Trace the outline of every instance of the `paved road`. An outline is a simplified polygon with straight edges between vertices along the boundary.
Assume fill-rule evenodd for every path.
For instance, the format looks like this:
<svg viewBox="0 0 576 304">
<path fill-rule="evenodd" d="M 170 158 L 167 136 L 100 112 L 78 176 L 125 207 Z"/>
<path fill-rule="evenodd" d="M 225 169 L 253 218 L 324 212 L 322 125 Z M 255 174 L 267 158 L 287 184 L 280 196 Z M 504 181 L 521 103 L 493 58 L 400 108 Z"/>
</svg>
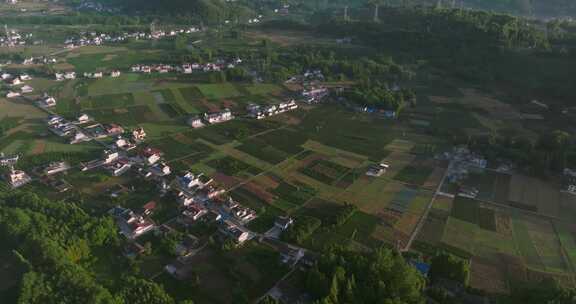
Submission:
<svg viewBox="0 0 576 304">
<path fill-rule="evenodd" d="M 420 218 L 408 241 L 402 251 L 405 252 L 410 250 L 413 243 L 415 239 L 419 233 L 427 219 L 430 211 L 436 198 L 439 194 L 442 186 L 444 182 L 448 175 L 452 166 L 452 162 L 450 162 L 447 169 L 446 169 L 442 178 L 436 189 L 433 194 L 423 214 Z"/>
<path fill-rule="evenodd" d="M 265 294 L 258 298 L 252 303 L 257 304 L 259 303 L 275 289 L 286 279 L 298 268 L 294 267 L 290 270 L 290 271 L 279 280 L 276 283 L 273 287 L 268 290 Z"/>
</svg>

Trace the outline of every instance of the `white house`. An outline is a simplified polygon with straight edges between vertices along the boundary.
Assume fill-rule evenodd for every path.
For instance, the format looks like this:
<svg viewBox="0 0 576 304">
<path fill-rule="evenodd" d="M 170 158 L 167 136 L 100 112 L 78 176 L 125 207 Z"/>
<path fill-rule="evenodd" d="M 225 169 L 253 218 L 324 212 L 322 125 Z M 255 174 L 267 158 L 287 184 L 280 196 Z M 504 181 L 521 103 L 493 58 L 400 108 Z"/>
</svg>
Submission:
<svg viewBox="0 0 576 304">
<path fill-rule="evenodd" d="M 171 168 L 164 162 L 160 162 L 151 167 L 149 171 L 153 174 L 157 176 L 163 177 L 171 174 Z"/>
<path fill-rule="evenodd" d="M 196 128 L 200 128 L 205 126 L 200 116 L 194 116 L 188 119 L 188 123 L 191 127 Z"/>
<path fill-rule="evenodd" d="M 13 189 L 16 188 L 20 187 L 28 183 L 32 180 L 29 175 L 25 172 L 20 170 L 16 170 L 12 167 L 11 167 L 6 177 L 7 180 L 10 185 Z"/>
<path fill-rule="evenodd" d="M 47 95 L 45 95 L 39 102 L 41 106 L 46 107 L 52 107 L 56 106 L 57 103 L 55 98 Z"/>
<path fill-rule="evenodd" d="M 76 73 L 72 71 L 73 72 L 66 72 L 64 75 L 64 79 L 69 80 L 77 79 L 76 78 Z"/>
<path fill-rule="evenodd" d="M 80 124 L 86 123 L 92 121 L 92 119 L 89 115 L 85 114 L 80 114 L 77 118 L 77 123 Z"/>
<path fill-rule="evenodd" d="M 26 93 L 30 93 L 34 91 L 33 87 L 29 86 L 30 85 L 26 85 L 21 88 L 21 92 L 24 94 Z"/>
<path fill-rule="evenodd" d="M 8 98 L 13 98 L 21 96 L 22 95 L 18 92 L 9 91 L 6 96 Z"/>
<path fill-rule="evenodd" d="M 18 77 L 23 81 L 27 81 L 32 80 L 32 77 L 27 74 L 23 74 Z"/>
<path fill-rule="evenodd" d="M 225 109 L 225 110 L 221 112 L 211 113 L 205 113 L 204 118 L 208 123 L 213 124 L 225 122 L 233 119 L 234 118 L 231 111 L 229 109 Z"/>
<path fill-rule="evenodd" d="M 141 157 L 147 165 L 152 165 L 154 164 L 160 160 L 162 156 L 162 152 L 159 150 L 154 148 L 148 147 L 144 149 L 143 149 L 141 153 L 140 154 Z"/>
<path fill-rule="evenodd" d="M 19 77 L 16 77 L 10 81 L 10 85 L 13 86 L 17 86 L 22 84 L 23 83 Z"/>
</svg>

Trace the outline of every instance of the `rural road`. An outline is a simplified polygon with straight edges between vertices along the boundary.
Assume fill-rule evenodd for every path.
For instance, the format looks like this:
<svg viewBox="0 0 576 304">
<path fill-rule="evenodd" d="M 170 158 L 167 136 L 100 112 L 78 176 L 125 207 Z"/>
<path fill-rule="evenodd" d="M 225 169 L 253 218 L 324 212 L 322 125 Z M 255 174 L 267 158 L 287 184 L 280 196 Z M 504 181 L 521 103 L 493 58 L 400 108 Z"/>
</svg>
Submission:
<svg viewBox="0 0 576 304">
<path fill-rule="evenodd" d="M 441 188 L 452 166 L 452 160 L 446 169 L 442 178 L 432 196 L 424 212 L 412 233 L 408 241 L 405 246 L 401 251 L 404 252 L 409 251 L 416 237 L 419 233 L 427 219 L 430 211 L 436 198 L 439 194 Z"/>
</svg>

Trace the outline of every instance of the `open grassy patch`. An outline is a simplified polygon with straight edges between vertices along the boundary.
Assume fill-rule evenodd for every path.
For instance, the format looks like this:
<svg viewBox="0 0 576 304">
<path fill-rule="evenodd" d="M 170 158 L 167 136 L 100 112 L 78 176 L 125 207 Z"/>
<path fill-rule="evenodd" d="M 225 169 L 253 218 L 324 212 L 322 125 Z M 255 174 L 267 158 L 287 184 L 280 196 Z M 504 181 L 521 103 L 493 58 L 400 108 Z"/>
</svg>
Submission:
<svg viewBox="0 0 576 304">
<path fill-rule="evenodd" d="M 209 99 L 221 99 L 234 97 L 242 95 L 236 88 L 233 84 L 227 83 L 220 84 L 206 84 L 196 85 L 203 96 Z"/>
<path fill-rule="evenodd" d="M 319 181 L 329 185 L 333 184 L 341 178 L 351 169 L 323 159 L 318 159 L 309 164 L 305 165 L 299 171 Z"/>
<path fill-rule="evenodd" d="M 427 180 L 434 168 L 426 167 L 427 166 L 408 165 L 400 170 L 394 177 L 394 179 L 407 183 L 417 185 L 423 185 Z"/>
<path fill-rule="evenodd" d="M 101 95 L 88 97 L 87 100 L 83 100 L 81 103 L 83 110 L 88 109 L 114 108 L 133 106 L 135 103 L 134 96 L 130 93 L 122 93 L 124 94 L 119 94 Z"/>
<path fill-rule="evenodd" d="M 255 84 L 253 85 L 245 86 L 245 88 L 249 93 L 251 95 L 264 95 L 273 93 L 277 93 L 282 91 L 282 88 L 275 84 Z"/>
<path fill-rule="evenodd" d="M 524 221 L 520 216 L 517 215 L 512 218 L 514 238 L 516 242 L 519 252 L 527 264 L 533 267 L 543 269 L 544 265 L 538 254 L 538 252 L 532 241 L 527 225 Z"/>
<path fill-rule="evenodd" d="M 313 188 L 306 185 L 301 184 L 296 186 L 283 181 L 272 191 L 279 197 L 283 200 L 290 203 L 290 204 L 299 206 L 303 204 L 309 200 L 317 194 L 317 190 Z"/>
<path fill-rule="evenodd" d="M 225 174 L 231 176 L 237 176 L 243 173 L 247 173 L 251 175 L 255 175 L 259 174 L 263 171 L 259 169 L 234 158 L 228 156 L 223 158 L 211 160 L 212 161 L 207 162 L 208 165 Z"/>
<path fill-rule="evenodd" d="M 300 146 L 305 142 L 306 138 L 296 132 L 283 129 L 279 129 L 254 138 L 250 138 L 244 141 L 237 149 L 265 161 L 273 164 L 277 164 L 294 154 L 300 153 L 304 149 Z"/>
</svg>

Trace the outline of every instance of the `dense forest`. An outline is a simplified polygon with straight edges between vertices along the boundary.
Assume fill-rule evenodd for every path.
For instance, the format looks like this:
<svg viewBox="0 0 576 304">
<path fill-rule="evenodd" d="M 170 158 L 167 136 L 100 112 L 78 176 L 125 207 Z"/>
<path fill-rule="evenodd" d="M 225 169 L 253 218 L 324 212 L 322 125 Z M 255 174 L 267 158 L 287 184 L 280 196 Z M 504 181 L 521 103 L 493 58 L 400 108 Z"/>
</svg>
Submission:
<svg viewBox="0 0 576 304">
<path fill-rule="evenodd" d="M 23 274 L 17 289 L 12 291 L 8 299 L 0 299 L 1 302 L 27 304 L 46 303 L 175 303 L 157 283 L 127 275 L 118 277 L 118 281 L 105 281 L 98 279 L 102 274 L 102 262 L 94 255 L 96 251 L 108 250 L 112 253 L 118 252 L 120 243 L 114 222 L 108 217 L 94 217 L 89 215 L 74 203 L 48 200 L 29 192 L 3 193 L 0 197 L 0 237 L 3 243 L 2 250 L 17 257 Z M 118 272 L 128 265 L 114 265 Z"/>
<path fill-rule="evenodd" d="M 377 4 L 381 6 L 424 6 L 433 7 L 456 8 L 478 9 L 496 12 L 507 13 L 518 15 L 544 18 L 561 17 L 570 17 L 576 15 L 576 2 L 569 0 L 387 0 L 379 1 L 357 0 L 334 0 L 330 1 L 322 0 L 294 0 L 290 1 L 286 1 L 293 5 L 302 6 L 310 8 L 321 9 L 334 8 L 340 6 L 348 5 L 352 7 L 369 7 Z M 254 1 L 258 3 L 263 1 Z"/>
<path fill-rule="evenodd" d="M 175 0 L 153 1 L 127 0 L 99 0 L 100 3 L 116 6 L 122 8 L 125 13 L 132 14 L 137 12 L 144 13 L 160 14 L 164 13 L 188 15 L 200 18 L 207 22 L 223 21 L 227 19 L 233 20 L 244 16 L 251 16 L 255 14 L 250 7 L 250 1 L 247 3 L 242 3 L 242 1 L 235 1 L 231 3 L 223 0 Z"/>
</svg>

